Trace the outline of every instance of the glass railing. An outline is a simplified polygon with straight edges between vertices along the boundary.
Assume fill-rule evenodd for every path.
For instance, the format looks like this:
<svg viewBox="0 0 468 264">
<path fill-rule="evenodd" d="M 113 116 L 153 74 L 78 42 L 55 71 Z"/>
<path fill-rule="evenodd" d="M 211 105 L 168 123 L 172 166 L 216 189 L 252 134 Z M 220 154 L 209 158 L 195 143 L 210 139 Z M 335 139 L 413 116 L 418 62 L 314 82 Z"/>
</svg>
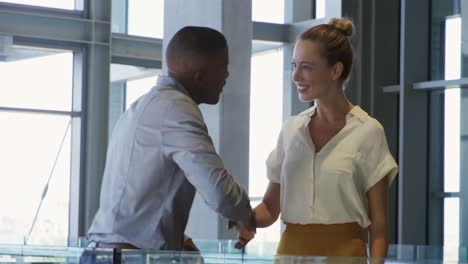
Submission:
<svg viewBox="0 0 468 264">
<path fill-rule="evenodd" d="M 291 256 L 275 255 L 277 243 L 273 242 L 260 242 L 254 241 L 241 251 L 234 248 L 235 240 L 193 240 L 201 252 L 146 250 L 124 250 L 117 252 L 110 249 L 88 247 L 87 241 L 83 238 L 70 241 L 70 246 L 47 246 L 0 243 L 0 263 L 132 263 L 185 263 L 189 264 L 214 263 L 242 263 L 251 264 L 273 263 L 277 264 L 296 263 L 406 263 L 468 263 L 468 247 L 452 248 L 446 248 L 434 246 L 402 245 L 390 245 L 388 255 L 385 260 L 350 257 Z"/>
</svg>

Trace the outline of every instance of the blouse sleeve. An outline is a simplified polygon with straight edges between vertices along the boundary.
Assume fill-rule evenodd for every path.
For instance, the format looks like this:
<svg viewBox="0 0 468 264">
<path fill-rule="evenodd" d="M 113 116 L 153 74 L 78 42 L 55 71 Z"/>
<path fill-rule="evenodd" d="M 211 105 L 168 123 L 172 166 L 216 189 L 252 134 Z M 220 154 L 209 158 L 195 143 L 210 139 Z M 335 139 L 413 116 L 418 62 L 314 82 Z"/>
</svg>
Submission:
<svg viewBox="0 0 468 264">
<path fill-rule="evenodd" d="M 388 186 L 392 183 L 398 172 L 398 167 L 390 152 L 383 127 L 379 123 L 378 127 L 374 127 L 366 137 L 366 142 L 364 147 L 361 151 L 360 159 L 364 188 L 367 193 L 374 185 L 387 176 Z"/>
<path fill-rule="evenodd" d="M 269 155 L 266 162 L 266 166 L 267 178 L 272 182 L 276 183 L 280 183 L 281 171 L 283 160 L 284 155 L 283 150 L 283 132 L 281 131 L 277 141 L 277 146 L 272 151 Z"/>
</svg>

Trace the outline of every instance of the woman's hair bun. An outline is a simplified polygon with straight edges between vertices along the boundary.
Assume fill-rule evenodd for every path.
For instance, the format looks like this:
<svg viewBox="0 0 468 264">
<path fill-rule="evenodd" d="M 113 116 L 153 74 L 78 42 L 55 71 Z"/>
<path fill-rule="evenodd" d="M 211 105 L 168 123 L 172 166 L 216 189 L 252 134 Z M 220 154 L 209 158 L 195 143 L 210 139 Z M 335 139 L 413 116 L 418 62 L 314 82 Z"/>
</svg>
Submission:
<svg viewBox="0 0 468 264">
<path fill-rule="evenodd" d="M 328 24 L 336 28 L 341 31 L 344 35 L 348 37 L 352 35 L 353 33 L 353 24 L 350 20 L 344 19 L 332 18 L 329 22 Z"/>
</svg>

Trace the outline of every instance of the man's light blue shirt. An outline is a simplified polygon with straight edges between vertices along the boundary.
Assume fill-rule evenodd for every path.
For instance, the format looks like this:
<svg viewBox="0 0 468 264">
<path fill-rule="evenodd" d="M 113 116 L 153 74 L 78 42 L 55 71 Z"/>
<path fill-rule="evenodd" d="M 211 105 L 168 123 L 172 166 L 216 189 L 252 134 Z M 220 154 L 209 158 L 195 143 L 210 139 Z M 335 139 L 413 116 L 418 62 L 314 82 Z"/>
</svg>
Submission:
<svg viewBox="0 0 468 264">
<path fill-rule="evenodd" d="M 181 84 L 169 76 L 161 76 L 153 89 L 137 100 L 121 117 L 114 129 L 108 148 L 106 165 L 101 190 L 100 205 L 89 232 L 89 238 L 95 241 L 113 243 L 129 243 L 143 249 L 157 249 L 180 250 L 183 244 L 184 232 L 196 190 L 210 207 L 228 219 L 247 223 L 250 217 L 251 209 L 248 195 L 244 188 L 236 183 L 233 178 L 224 167 L 222 160 L 216 152 L 199 108 Z"/>
</svg>

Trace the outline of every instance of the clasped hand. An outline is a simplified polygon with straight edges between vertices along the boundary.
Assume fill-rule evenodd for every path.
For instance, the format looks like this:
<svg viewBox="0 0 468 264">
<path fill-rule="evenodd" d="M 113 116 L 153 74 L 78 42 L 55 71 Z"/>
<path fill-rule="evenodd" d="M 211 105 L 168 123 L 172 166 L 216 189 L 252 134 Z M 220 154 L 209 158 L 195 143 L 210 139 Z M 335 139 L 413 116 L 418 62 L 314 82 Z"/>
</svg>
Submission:
<svg viewBox="0 0 468 264">
<path fill-rule="evenodd" d="M 256 232 L 256 228 L 254 227 L 245 226 L 239 223 L 231 221 L 229 221 L 228 227 L 229 229 L 234 228 L 235 228 L 238 233 L 238 239 L 240 239 L 236 242 L 235 247 L 236 249 L 240 249 L 246 246 L 249 241 L 252 240 L 255 236 Z"/>
</svg>

